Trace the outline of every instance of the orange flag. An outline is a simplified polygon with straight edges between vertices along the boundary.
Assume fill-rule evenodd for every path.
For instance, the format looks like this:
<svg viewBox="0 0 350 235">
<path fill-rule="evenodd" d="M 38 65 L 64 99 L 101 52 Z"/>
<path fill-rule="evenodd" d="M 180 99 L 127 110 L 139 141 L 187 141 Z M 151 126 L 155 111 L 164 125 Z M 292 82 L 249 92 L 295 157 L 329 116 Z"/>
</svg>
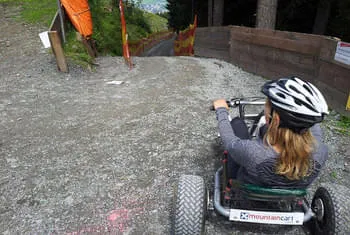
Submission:
<svg viewBox="0 0 350 235">
<path fill-rule="evenodd" d="M 123 4 L 122 0 L 120 0 L 119 3 L 120 15 L 121 19 L 122 37 L 123 51 L 123 55 L 126 61 L 129 65 L 130 68 L 132 68 L 132 64 L 131 62 L 129 50 L 127 36 L 126 23 L 124 15 L 124 11 Z"/>
</svg>

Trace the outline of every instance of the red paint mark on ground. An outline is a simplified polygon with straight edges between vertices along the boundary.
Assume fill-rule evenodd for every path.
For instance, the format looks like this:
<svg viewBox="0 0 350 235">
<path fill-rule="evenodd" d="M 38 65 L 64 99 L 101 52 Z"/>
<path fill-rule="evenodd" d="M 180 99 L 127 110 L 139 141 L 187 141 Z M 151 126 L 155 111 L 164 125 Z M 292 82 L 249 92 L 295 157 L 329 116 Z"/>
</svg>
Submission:
<svg viewBox="0 0 350 235">
<path fill-rule="evenodd" d="M 129 215 L 128 217 L 129 211 L 126 209 L 119 209 L 111 211 L 107 218 L 107 219 L 109 223 L 112 227 L 117 227 L 120 232 L 124 232 L 127 228 L 127 224 L 129 219 Z"/>
<path fill-rule="evenodd" d="M 104 226 L 103 225 L 89 226 L 82 228 L 77 231 L 66 233 L 66 235 L 78 235 L 86 233 L 91 233 L 116 232 L 116 234 L 121 234 L 127 231 L 133 217 L 138 216 L 143 214 L 146 208 L 141 207 L 133 207 L 139 205 L 140 206 L 140 202 L 136 201 L 138 200 L 133 201 L 128 200 L 123 206 L 128 208 L 118 208 L 113 210 L 108 213 L 106 219 L 108 224 Z"/>
</svg>

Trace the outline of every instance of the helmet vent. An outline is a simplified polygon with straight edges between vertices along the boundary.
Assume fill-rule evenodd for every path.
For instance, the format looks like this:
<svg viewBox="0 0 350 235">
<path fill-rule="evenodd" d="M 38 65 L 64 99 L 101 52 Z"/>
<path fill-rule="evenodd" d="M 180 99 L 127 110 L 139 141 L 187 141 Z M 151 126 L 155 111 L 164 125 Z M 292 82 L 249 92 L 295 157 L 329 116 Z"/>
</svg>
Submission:
<svg viewBox="0 0 350 235">
<path fill-rule="evenodd" d="M 310 99 L 309 97 L 305 97 L 305 98 L 309 103 L 313 104 L 313 103 Z"/>
<path fill-rule="evenodd" d="M 277 92 L 276 95 L 284 99 L 286 98 L 284 94 L 279 92 Z"/>
<path fill-rule="evenodd" d="M 304 84 L 303 83 L 303 87 L 312 95 L 313 95 L 313 93 L 310 89 L 309 87 Z"/>
<path fill-rule="evenodd" d="M 291 85 L 290 84 L 289 88 L 294 91 L 298 93 L 301 93 L 298 89 Z"/>
<path fill-rule="evenodd" d="M 294 99 L 295 104 L 299 105 L 300 106 L 304 105 L 303 104 L 303 103 L 299 101 L 301 100 L 295 99 Z"/>
</svg>

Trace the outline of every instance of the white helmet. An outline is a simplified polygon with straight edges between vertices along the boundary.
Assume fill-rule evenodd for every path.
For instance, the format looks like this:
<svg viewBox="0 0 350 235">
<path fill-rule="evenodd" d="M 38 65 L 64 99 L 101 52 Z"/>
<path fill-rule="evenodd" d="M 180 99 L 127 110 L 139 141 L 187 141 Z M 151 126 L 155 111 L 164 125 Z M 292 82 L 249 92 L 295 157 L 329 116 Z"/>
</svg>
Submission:
<svg viewBox="0 0 350 235">
<path fill-rule="evenodd" d="M 288 78 L 283 78 L 265 83 L 262 88 L 262 92 L 268 97 L 272 104 L 273 109 L 280 115 L 282 123 L 281 127 L 286 127 L 299 129 L 308 128 L 317 123 L 323 121 L 325 114 L 328 114 L 328 106 L 321 92 L 313 85 L 296 77 L 292 77 Z"/>
</svg>

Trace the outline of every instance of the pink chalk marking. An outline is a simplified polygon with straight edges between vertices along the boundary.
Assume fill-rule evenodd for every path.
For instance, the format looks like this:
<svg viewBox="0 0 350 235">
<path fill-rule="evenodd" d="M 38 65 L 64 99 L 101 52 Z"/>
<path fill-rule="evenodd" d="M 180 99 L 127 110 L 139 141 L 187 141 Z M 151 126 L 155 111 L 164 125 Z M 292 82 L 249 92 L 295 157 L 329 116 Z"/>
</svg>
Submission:
<svg viewBox="0 0 350 235">
<path fill-rule="evenodd" d="M 117 209 L 112 211 L 111 211 L 108 217 L 107 218 L 108 222 L 114 227 L 117 227 L 120 232 L 124 232 L 127 227 L 127 223 L 129 218 L 128 215 L 128 210 L 126 209 Z"/>
<path fill-rule="evenodd" d="M 140 205 L 140 202 L 136 200 L 126 200 L 126 203 L 123 205 L 131 209 L 119 208 L 111 211 L 107 214 L 107 218 L 108 225 L 104 226 L 100 225 L 86 227 L 74 232 L 66 233 L 66 235 L 78 235 L 88 232 L 86 233 L 97 232 L 106 232 L 106 228 L 108 232 L 113 232 L 113 231 L 122 233 L 126 231 L 128 228 L 128 224 L 130 223 L 131 215 L 136 216 L 143 214 L 145 210 L 145 208 L 141 207 L 135 207 L 136 205 Z"/>
</svg>

